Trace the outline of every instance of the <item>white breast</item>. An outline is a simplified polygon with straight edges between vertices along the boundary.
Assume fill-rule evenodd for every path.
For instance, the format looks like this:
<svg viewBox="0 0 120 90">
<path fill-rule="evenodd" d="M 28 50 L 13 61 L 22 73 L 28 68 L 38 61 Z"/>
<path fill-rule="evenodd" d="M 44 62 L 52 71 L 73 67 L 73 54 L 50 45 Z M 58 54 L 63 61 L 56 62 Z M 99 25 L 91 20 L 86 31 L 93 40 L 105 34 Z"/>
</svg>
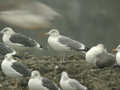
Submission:
<svg viewBox="0 0 120 90">
<path fill-rule="evenodd" d="M 41 80 L 40 80 L 36 78 L 34 79 L 30 79 L 28 83 L 29 89 L 30 90 L 48 90 L 48 89 L 42 86 L 42 84 Z"/>
<path fill-rule="evenodd" d="M 116 61 L 119 66 L 120 64 L 120 52 L 117 52 L 116 57 Z"/>
<path fill-rule="evenodd" d="M 75 89 L 71 87 L 69 83 L 69 80 L 60 80 L 60 86 L 61 86 L 63 90 L 73 90 Z"/>
<path fill-rule="evenodd" d="M 58 38 L 60 37 L 56 37 L 50 36 L 48 39 L 48 43 L 52 49 L 56 50 L 57 51 L 64 52 L 65 51 L 69 51 L 70 50 L 69 47 L 67 47 L 64 45 L 58 42 Z"/>
<path fill-rule="evenodd" d="M 22 75 L 18 73 L 11 67 L 12 63 L 9 61 L 4 60 L 1 65 L 1 66 L 3 73 L 9 77 L 14 77 L 12 78 L 21 77 Z"/>
<path fill-rule="evenodd" d="M 95 66 L 96 62 L 96 52 L 95 48 L 90 49 L 88 52 L 87 52 L 85 57 L 87 62 L 91 64 L 94 64 Z"/>
<path fill-rule="evenodd" d="M 2 39 L 4 43 L 9 45 L 11 42 L 9 41 L 10 35 L 4 34 Z"/>
</svg>

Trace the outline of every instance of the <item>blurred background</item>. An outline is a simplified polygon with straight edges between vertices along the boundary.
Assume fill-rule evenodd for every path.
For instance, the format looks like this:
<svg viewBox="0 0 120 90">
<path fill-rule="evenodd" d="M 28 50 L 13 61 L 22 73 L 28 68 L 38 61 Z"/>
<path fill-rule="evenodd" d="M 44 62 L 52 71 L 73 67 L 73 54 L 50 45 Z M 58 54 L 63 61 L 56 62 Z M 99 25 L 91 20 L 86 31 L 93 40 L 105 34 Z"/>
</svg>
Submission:
<svg viewBox="0 0 120 90">
<path fill-rule="evenodd" d="M 90 47 L 97 44 L 98 43 L 103 43 L 110 50 L 111 48 L 115 48 L 118 44 L 120 44 L 120 18 L 120 0 L 0 0 L 0 29 L 5 28 L 3 27 L 9 26 L 13 28 L 17 32 L 23 33 L 35 39 L 41 43 L 45 45 L 47 38 L 42 35 L 42 33 L 46 32 L 53 28 L 57 28 L 62 34 L 72 38 L 81 42 L 82 42 L 89 47 Z"/>
</svg>

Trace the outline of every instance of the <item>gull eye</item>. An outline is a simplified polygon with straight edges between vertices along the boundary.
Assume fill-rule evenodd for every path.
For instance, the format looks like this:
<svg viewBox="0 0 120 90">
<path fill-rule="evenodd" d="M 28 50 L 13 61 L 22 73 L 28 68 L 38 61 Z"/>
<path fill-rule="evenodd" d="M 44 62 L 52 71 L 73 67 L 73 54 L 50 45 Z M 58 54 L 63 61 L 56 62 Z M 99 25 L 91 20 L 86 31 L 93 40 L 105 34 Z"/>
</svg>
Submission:
<svg viewBox="0 0 120 90">
<path fill-rule="evenodd" d="M 52 33 L 56 33 L 56 31 L 52 31 Z"/>
<path fill-rule="evenodd" d="M 7 55 L 5 55 L 5 58 L 7 58 Z"/>
<path fill-rule="evenodd" d="M 4 30 L 3 31 L 3 32 L 7 32 L 9 30 L 6 29 Z"/>
<path fill-rule="evenodd" d="M 38 76 L 38 74 L 36 73 L 34 73 L 34 76 Z"/>
</svg>

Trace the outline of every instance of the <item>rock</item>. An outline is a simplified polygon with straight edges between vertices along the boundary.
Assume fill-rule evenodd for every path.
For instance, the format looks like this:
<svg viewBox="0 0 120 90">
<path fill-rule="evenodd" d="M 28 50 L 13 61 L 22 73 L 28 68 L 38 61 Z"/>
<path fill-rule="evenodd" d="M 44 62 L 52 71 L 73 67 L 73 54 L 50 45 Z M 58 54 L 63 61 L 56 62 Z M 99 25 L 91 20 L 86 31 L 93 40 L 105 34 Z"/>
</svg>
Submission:
<svg viewBox="0 0 120 90">
<path fill-rule="evenodd" d="M 66 58 L 65 63 L 60 63 L 60 57 L 46 56 L 41 57 L 39 58 L 32 56 L 25 56 L 28 58 L 24 58 L 23 56 L 23 60 L 20 60 L 20 61 L 28 66 L 31 70 L 35 70 L 36 69 L 40 71 L 42 75 L 50 79 L 50 80 L 54 80 L 59 86 L 59 82 L 62 70 L 63 71 L 67 71 L 69 73 L 70 77 L 72 77 L 80 81 L 81 83 L 82 84 L 88 87 L 89 90 L 119 90 L 120 88 L 120 68 L 116 68 L 110 67 L 99 69 L 88 64 L 87 63 L 84 59 L 83 56 L 77 55 L 67 55 Z M 0 90 L 11 90 L 11 89 L 13 86 L 10 79 L 4 75 L 3 75 L 1 71 L 0 72 Z M 27 81 L 24 77 L 20 82 L 19 86 L 23 89 L 21 90 L 28 90 L 27 85 Z"/>
</svg>

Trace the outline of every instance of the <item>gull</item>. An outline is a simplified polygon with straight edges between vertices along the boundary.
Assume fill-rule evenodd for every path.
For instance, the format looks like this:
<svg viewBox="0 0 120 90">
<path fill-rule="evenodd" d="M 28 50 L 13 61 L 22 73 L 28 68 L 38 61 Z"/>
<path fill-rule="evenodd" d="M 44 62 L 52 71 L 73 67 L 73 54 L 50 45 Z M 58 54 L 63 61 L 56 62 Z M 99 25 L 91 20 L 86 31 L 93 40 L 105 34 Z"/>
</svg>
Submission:
<svg viewBox="0 0 120 90">
<path fill-rule="evenodd" d="M 110 54 L 112 53 L 107 53 L 109 52 L 105 49 L 103 44 L 99 44 L 95 46 L 94 46 L 87 52 L 85 57 L 87 62 L 90 64 L 91 64 L 100 68 L 107 67 L 111 66 L 115 64 L 115 59 L 114 55 Z"/>
<path fill-rule="evenodd" d="M 17 52 L 18 53 L 26 50 L 33 49 L 37 49 L 41 50 L 42 48 L 39 43 L 31 38 L 19 33 L 16 33 L 12 28 L 8 27 L 5 28 L 0 31 L 0 33 L 2 33 L 3 34 L 2 39 L 3 42 L 10 47 L 16 50 Z"/>
<path fill-rule="evenodd" d="M 80 82 L 75 79 L 68 78 L 70 77 L 68 76 L 67 72 L 62 72 L 61 76 L 60 85 L 61 86 L 63 90 L 88 90 L 87 87 L 86 87 L 83 85 L 79 83 Z"/>
<path fill-rule="evenodd" d="M 53 83 L 53 82 L 46 78 L 41 76 L 39 72 L 40 71 L 35 71 L 37 70 L 33 71 L 32 70 L 31 77 L 29 80 L 28 84 L 29 90 L 61 90 L 56 86 L 57 85 Z"/>
<path fill-rule="evenodd" d="M 117 52 L 115 58 L 116 56 L 116 65 L 120 66 L 120 45 L 119 45 L 114 49 L 111 51 L 116 51 Z"/>
<path fill-rule="evenodd" d="M 17 52 L 14 52 L 6 54 L 4 59 L 1 64 L 1 68 L 3 73 L 7 76 L 11 78 L 16 79 L 16 80 L 23 77 L 30 77 L 31 72 L 27 67 L 26 65 L 25 67 L 25 65 L 21 63 L 16 61 L 17 60 L 13 59 L 13 55 L 17 54 L 15 53 Z M 16 85 L 17 85 L 16 81 L 15 84 Z"/>
<path fill-rule="evenodd" d="M 89 50 L 89 48 L 88 48 L 82 43 L 71 39 L 71 38 L 61 35 L 57 29 L 53 29 L 48 32 L 44 34 L 49 35 L 48 39 L 48 43 L 51 48 L 55 51 L 57 51 L 57 52 L 62 54 L 65 55 L 65 53 L 72 52 L 76 52 L 80 51 L 81 52 L 85 52 Z M 64 61 L 64 57 L 62 57 L 63 62 Z"/>
<path fill-rule="evenodd" d="M 79 52 L 77 51 L 83 52 L 84 51 L 85 52 L 89 50 L 89 48 L 88 48 L 82 43 L 71 39 L 71 38 L 61 35 L 57 29 L 53 29 L 48 32 L 44 34 L 49 35 L 48 39 L 48 43 L 49 45 L 53 50 L 58 52 L 64 55 L 65 53 L 70 52 Z M 63 62 L 64 61 L 64 57 L 62 57 Z"/>
<path fill-rule="evenodd" d="M 88 48 L 82 43 L 71 39 L 71 38 L 61 35 L 60 34 L 58 30 L 57 29 L 53 29 L 51 30 L 47 33 L 45 34 L 50 36 L 48 38 L 48 43 L 50 46 L 51 47 L 55 50 L 57 51 L 64 52 L 69 52 L 73 50 L 74 51 L 88 51 Z"/>
</svg>

